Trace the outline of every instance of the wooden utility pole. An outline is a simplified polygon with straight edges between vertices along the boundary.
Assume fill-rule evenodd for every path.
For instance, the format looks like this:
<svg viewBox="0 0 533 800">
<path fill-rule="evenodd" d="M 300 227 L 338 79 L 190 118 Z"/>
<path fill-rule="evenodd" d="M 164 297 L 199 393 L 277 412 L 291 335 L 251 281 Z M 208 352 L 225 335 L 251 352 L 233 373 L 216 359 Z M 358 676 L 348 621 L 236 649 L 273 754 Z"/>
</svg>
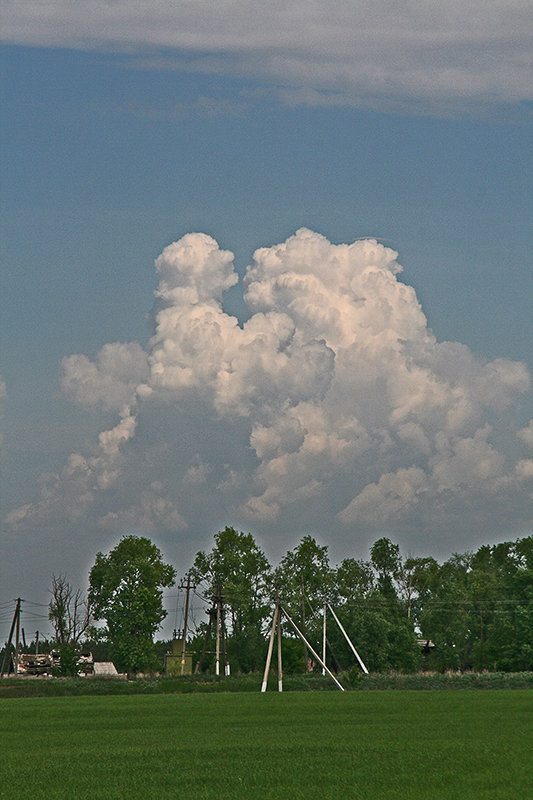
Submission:
<svg viewBox="0 0 533 800">
<path fill-rule="evenodd" d="M 200 673 L 204 658 L 207 651 L 207 648 L 210 636 L 214 617 L 216 613 L 215 608 L 213 607 L 208 611 L 209 619 L 206 635 L 204 641 L 203 648 L 201 653 L 200 658 L 197 663 L 195 669 L 195 675 Z"/>
<path fill-rule="evenodd" d="M 189 600 L 190 592 L 191 588 L 190 575 L 190 570 L 187 574 L 186 597 L 184 617 L 183 639 L 181 659 L 180 675 L 184 675 L 185 663 L 186 646 L 187 626 L 188 622 Z"/>
<path fill-rule="evenodd" d="M 327 605 L 326 600 L 324 600 L 323 611 L 323 626 L 322 649 L 322 659 L 325 665 L 326 659 L 326 644 L 327 640 L 326 625 L 326 619 Z M 325 675 L 325 668 L 326 667 L 322 666 L 322 675 Z"/>
<path fill-rule="evenodd" d="M 276 603 L 274 610 L 271 632 L 267 654 L 261 692 L 266 692 L 267 688 L 268 677 L 273 649 L 274 640 L 276 633 L 278 617 L 280 613 L 280 608 L 279 603 Z M 283 689 L 280 689 L 278 684 L 278 690 L 280 691 Z"/>
<path fill-rule="evenodd" d="M 14 670 L 15 674 L 18 674 L 19 649 L 20 623 L 20 598 L 18 601 L 18 609 L 16 627 L 16 638 L 15 653 Z"/>
<path fill-rule="evenodd" d="M 4 675 L 10 652 L 13 634 L 16 624 L 17 626 L 17 647 L 18 645 L 18 627 L 20 623 L 20 616 L 21 598 L 19 597 L 16 602 L 16 606 L 10 630 L 7 644 L 0 672 L 0 679 Z M 15 659 L 18 663 L 18 652 Z"/>
<path fill-rule="evenodd" d="M 226 642 L 226 633 L 224 603 L 221 586 L 218 585 L 212 599 L 213 604 L 207 613 L 209 614 L 209 622 L 200 659 L 197 663 L 195 669 L 195 674 L 200 672 L 207 649 L 213 623 L 216 627 L 215 632 L 216 641 L 215 648 L 215 674 L 219 677 L 221 673 L 220 664 L 222 653 L 222 658 L 225 676 L 230 675 L 230 666 L 227 659 Z"/>
<path fill-rule="evenodd" d="M 281 613 L 278 613 L 277 620 L 277 655 L 278 677 L 278 692 L 283 692 L 283 681 L 282 658 L 282 647 L 281 624 Z"/>
<path fill-rule="evenodd" d="M 216 599 L 216 641 L 215 664 L 215 672 L 216 676 L 220 676 L 220 637 L 221 615 L 220 592 L 220 586 L 218 586 L 217 591 L 218 593 Z"/>
</svg>

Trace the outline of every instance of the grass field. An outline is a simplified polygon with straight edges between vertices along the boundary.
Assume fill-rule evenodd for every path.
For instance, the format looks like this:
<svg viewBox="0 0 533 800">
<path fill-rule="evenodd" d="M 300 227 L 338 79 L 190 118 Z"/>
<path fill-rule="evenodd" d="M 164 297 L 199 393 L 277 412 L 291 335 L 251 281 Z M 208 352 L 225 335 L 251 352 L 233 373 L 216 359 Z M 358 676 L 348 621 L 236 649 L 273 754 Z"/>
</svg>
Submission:
<svg viewBox="0 0 533 800">
<path fill-rule="evenodd" d="M 530 796 L 533 694 L 528 690 L 448 692 L 382 691 L 342 693 L 324 692 L 201 694 L 3 699 L 0 703 L 0 797 L 60 800 L 157 798 L 311 800 L 318 798 L 371 800 L 487 800 L 511 800 Z"/>
</svg>

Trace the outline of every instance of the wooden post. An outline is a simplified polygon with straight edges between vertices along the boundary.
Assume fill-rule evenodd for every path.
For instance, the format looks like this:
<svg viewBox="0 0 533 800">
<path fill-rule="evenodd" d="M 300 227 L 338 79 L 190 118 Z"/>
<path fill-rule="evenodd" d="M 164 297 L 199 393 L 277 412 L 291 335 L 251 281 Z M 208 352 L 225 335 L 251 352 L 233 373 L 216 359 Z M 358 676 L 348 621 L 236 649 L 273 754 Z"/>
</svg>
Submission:
<svg viewBox="0 0 533 800">
<path fill-rule="evenodd" d="M 344 688 L 315 651 L 289 615 L 287 614 L 286 610 L 280 607 L 289 622 L 297 634 L 304 643 L 307 648 L 321 665 L 325 668 L 325 670 L 328 674 L 334 681 L 341 691 L 345 691 Z"/>
<path fill-rule="evenodd" d="M 341 631 L 357 659 L 364 673 L 368 675 L 368 671 L 366 667 L 358 653 L 341 623 L 333 609 L 328 602 L 328 606 L 338 626 Z"/>
<path fill-rule="evenodd" d="M 277 619 L 279 611 L 279 607 L 277 602 L 274 609 L 273 618 L 271 632 L 268 649 L 262 685 L 261 692 L 266 692 L 268 679 L 268 675 L 270 668 L 274 640 L 276 629 Z"/>
<path fill-rule="evenodd" d="M 327 639 L 326 634 L 326 616 L 327 606 L 326 601 L 324 601 L 323 610 L 323 630 L 322 653 L 322 659 L 325 665 L 326 659 L 326 643 Z M 325 668 L 323 665 L 322 670 L 322 675 L 325 675 Z"/>
<path fill-rule="evenodd" d="M 220 621 L 221 617 L 220 600 L 220 586 L 219 591 L 216 600 L 216 651 L 215 668 L 215 672 L 216 676 L 220 676 Z"/>
<path fill-rule="evenodd" d="M 282 657 L 282 647 L 281 624 L 281 613 L 278 609 L 277 626 L 277 651 L 278 673 L 278 691 L 281 692 L 283 691 L 283 680 Z"/>
<path fill-rule="evenodd" d="M 187 626 L 188 620 L 189 601 L 190 589 L 190 570 L 187 574 L 186 599 L 184 617 L 183 639 L 181 659 L 180 675 L 183 676 L 184 674 L 185 663 L 186 645 Z"/>
<path fill-rule="evenodd" d="M 224 675 L 227 676 L 230 674 L 230 669 L 229 664 L 227 659 L 226 638 L 225 613 L 223 601 L 223 597 L 221 595 L 220 599 L 221 617 L 221 635 L 222 653 L 222 657 L 224 668 Z"/>
<path fill-rule="evenodd" d="M 17 603 L 18 609 L 17 613 L 16 630 L 15 658 L 14 665 L 14 670 L 15 674 L 18 674 L 19 650 L 19 646 L 20 642 L 19 643 L 20 625 L 20 598 Z"/>
<path fill-rule="evenodd" d="M 1 668 L 0 673 L 0 678 L 2 678 L 5 672 L 6 666 L 8 662 L 8 658 L 10 657 L 10 650 L 12 641 L 13 633 L 15 627 L 16 621 L 19 619 L 21 598 L 18 598 L 16 602 L 16 606 L 9 634 L 8 641 Z"/>
</svg>

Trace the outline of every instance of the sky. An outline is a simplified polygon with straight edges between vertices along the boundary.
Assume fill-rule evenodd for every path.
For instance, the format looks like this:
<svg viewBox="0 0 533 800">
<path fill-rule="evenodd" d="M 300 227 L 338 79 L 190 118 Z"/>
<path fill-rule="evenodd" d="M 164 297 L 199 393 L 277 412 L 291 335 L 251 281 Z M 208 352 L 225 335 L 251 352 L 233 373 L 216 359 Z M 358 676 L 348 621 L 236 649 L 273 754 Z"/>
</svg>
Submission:
<svg viewBox="0 0 533 800">
<path fill-rule="evenodd" d="M 366 559 L 371 542 L 388 535 L 407 554 L 439 557 L 530 534 L 533 526 L 532 277 L 532 6 L 524 1 L 338 2 L 334 10 L 318 3 L 198 2 L 6 2 L 3 14 L 1 154 L 2 204 L 2 510 L 0 604 L 23 596 L 28 612 L 47 602 L 52 573 L 83 587 L 97 551 L 108 552 L 125 534 L 148 535 L 183 577 L 198 550 L 211 548 L 213 534 L 227 524 L 251 533 L 274 562 L 308 533 L 327 546 L 334 564 L 347 556 Z M 11 619 L 0 620 L 0 640 Z"/>
</svg>

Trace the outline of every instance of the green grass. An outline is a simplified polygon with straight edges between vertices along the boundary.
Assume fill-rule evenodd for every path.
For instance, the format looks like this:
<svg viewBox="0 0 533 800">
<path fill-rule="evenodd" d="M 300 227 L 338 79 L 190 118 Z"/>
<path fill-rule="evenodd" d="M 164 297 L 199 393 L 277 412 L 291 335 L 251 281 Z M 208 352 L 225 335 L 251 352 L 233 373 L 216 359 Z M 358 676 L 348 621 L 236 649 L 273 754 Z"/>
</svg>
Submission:
<svg viewBox="0 0 533 800">
<path fill-rule="evenodd" d="M 3 699 L 0 703 L 0 797 L 57 800 L 123 800 L 190 797 L 196 800 L 323 800 L 371 800 L 511 800 L 528 796 L 533 694 L 525 689 L 450 692 L 426 691 L 319 692 L 186 694 Z"/>
<path fill-rule="evenodd" d="M 173 677 L 151 677 L 128 680 L 102 677 L 82 678 L 56 678 L 10 677 L 0 681 L 0 703 L 4 698 L 27 697 L 47 697 L 191 693 L 248 692 L 259 692 L 263 675 L 257 673 L 219 678 L 212 675 Z M 491 689 L 533 689 L 533 672 L 511 673 L 415 673 L 411 674 L 389 673 L 373 673 L 365 676 L 356 669 L 338 676 L 346 689 L 360 691 L 392 689 L 401 690 L 423 690 L 444 689 L 448 690 Z M 339 691 L 330 677 L 315 674 L 285 674 L 283 681 L 284 691 Z M 271 674 L 268 685 L 277 688 L 277 679 Z"/>
</svg>

